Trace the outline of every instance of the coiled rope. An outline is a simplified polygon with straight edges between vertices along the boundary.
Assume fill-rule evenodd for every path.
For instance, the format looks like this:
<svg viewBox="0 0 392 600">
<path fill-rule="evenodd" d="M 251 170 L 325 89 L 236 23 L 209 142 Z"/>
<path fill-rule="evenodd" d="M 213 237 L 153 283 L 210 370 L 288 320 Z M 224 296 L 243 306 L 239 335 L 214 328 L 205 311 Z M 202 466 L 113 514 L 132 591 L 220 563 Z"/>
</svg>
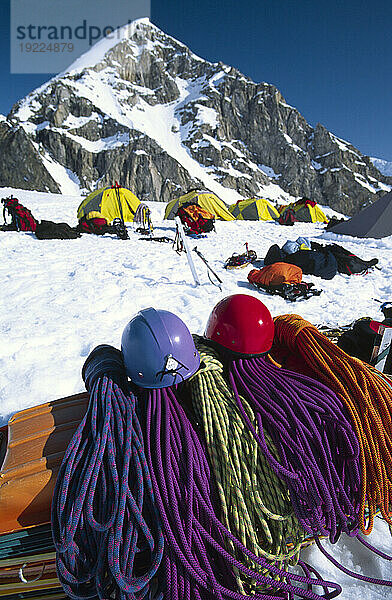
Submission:
<svg viewBox="0 0 392 600">
<path fill-rule="evenodd" d="M 319 526 L 321 535 L 323 524 L 330 532 L 329 536 L 332 543 L 337 541 L 341 530 L 359 540 L 364 546 L 388 560 L 392 558 L 378 551 L 358 535 L 361 485 L 359 474 L 359 445 L 351 426 L 346 417 L 343 403 L 328 388 L 304 375 L 297 374 L 276 367 L 264 357 L 232 362 L 230 369 L 230 378 L 240 406 L 241 402 L 235 383 L 235 379 L 239 382 L 240 388 L 248 400 L 249 392 L 259 408 L 256 414 L 260 417 L 258 441 L 268 454 L 268 449 L 262 434 L 263 421 L 269 423 L 267 427 L 277 447 L 278 453 L 284 459 L 274 465 L 287 482 L 292 495 L 293 505 L 300 522 L 305 529 Z M 336 567 L 354 578 L 374 584 L 392 587 L 392 581 L 365 576 L 349 570 L 333 558 L 322 546 L 319 536 L 315 531 L 314 538 L 319 549 Z M 282 389 L 287 397 L 294 398 L 297 391 L 301 390 L 302 401 L 299 405 L 294 402 L 295 411 L 290 415 L 287 402 L 283 401 Z M 292 444 L 284 441 L 284 434 L 279 424 L 287 415 L 287 425 L 294 425 Z M 300 474 L 304 468 L 304 480 L 296 479 L 294 473 Z M 298 435 L 305 425 L 306 437 Z M 271 400 L 279 401 L 274 403 L 274 411 L 270 411 Z M 298 459 L 300 470 L 292 469 Z M 318 462 L 320 469 L 315 469 L 314 460 Z M 274 437 L 278 429 L 280 442 Z M 243 417 L 247 419 L 246 412 L 242 410 Z M 264 401 L 270 396 L 270 403 Z M 292 478 L 291 486 L 287 477 Z M 312 420 L 317 427 L 312 428 Z M 275 395 L 280 386 L 280 393 Z M 305 383 L 306 388 L 300 386 Z M 312 509 L 312 495 L 314 504 Z"/>
<path fill-rule="evenodd" d="M 269 465 L 255 439 L 246 426 L 236 404 L 233 394 L 223 376 L 223 365 L 219 360 L 216 351 L 201 342 L 203 338 L 194 337 L 201 359 L 201 368 L 190 380 L 188 384 L 196 414 L 203 427 L 207 448 L 219 494 L 224 524 L 251 552 L 272 562 L 283 568 L 297 564 L 301 547 L 306 535 L 294 515 L 287 487 L 275 474 Z M 242 593 L 256 591 L 255 582 L 243 581 L 239 575 L 237 582 Z M 257 429 L 253 413 L 249 405 L 242 398 L 242 403 L 251 421 Z M 236 557 L 255 570 L 259 570 L 255 564 L 248 561 L 241 552 Z M 268 447 L 277 461 L 278 456 L 269 437 L 265 432 Z M 234 546 L 230 544 L 231 551 L 235 552 Z"/>
<path fill-rule="evenodd" d="M 86 414 L 72 438 L 60 467 L 52 502 L 52 531 L 57 554 L 58 577 L 67 596 L 77 599 L 106 598 L 114 597 L 124 600 L 140 600 L 156 588 L 154 579 L 163 555 L 163 538 L 144 450 L 142 433 L 136 412 L 136 396 L 122 390 L 127 388 L 121 353 L 113 348 L 106 346 L 96 348 L 90 356 L 90 364 L 85 368 L 86 386 L 91 396 Z M 163 593 L 158 590 L 155 599 L 163 599 Z"/>
<path fill-rule="evenodd" d="M 297 315 L 284 315 L 275 318 L 275 340 L 273 351 L 278 347 L 285 350 L 287 354 L 299 356 L 307 369 L 311 369 L 315 376 L 331 388 L 344 402 L 348 410 L 360 445 L 361 479 L 359 522 L 362 533 L 369 534 L 373 528 L 374 516 L 379 510 L 388 524 L 392 525 L 392 397 L 392 390 L 387 378 L 375 375 L 374 369 L 358 359 L 351 357 L 331 342 L 310 323 Z"/>
<path fill-rule="evenodd" d="M 229 367 L 229 379 L 242 415 L 275 472 L 288 486 L 296 515 L 305 531 L 314 536 L 329 536 L 332 543 L 336 542 L 342 531 L 354 536 L 358 529 L 359 491 L 360 483 L 359 446 L 351 425 L 347 418 L 343 403 L 325 386 L 305 376 L 275 367 L 263 357 L 233 360 Z M 249 418 L 242 401 L 240 394 L 252 405 L 259 426 L 257 431 Z M 265 429 L 269 433 L 276 447 L 280 460 L 275 458 L 268 447 L 264 433 Z"/>
<path fill-rule="evenodd" d="M 176 395 L 176 388 L 162 388 L 146 392 L 145 402 L 146 410 L 145 435 L 146 451 L 156 502 L 162 522 L 165 540 L 164 565 L 166 584 L 165 600 L 247 600 L 273 600 L 296 597 L 309 598 L 333 598 L 340 593 L 341 587 L 337 584 L 309 577 L 312 572 L 308 569 L 308 577 L 285 572 L 267 561 L 252 554 L 221 522 L 216 516 L 212 501 L 211 475 L 204 447 Z M 264 586 L 265 592 L 245 595 L 235 589 L 234 570 Z M 250 569 L 227 550 L 228 541 L 248 559 L 270 572 L 277 580 Z M 324 594 L 320 596 L 311 590 L 311 585 L 324 587 Z M 291 585 L 291 581 L 297 581 L 308 586 L 304 588 Z M 289 577 L 289 584 L 282 579 Z"/>
</svg>

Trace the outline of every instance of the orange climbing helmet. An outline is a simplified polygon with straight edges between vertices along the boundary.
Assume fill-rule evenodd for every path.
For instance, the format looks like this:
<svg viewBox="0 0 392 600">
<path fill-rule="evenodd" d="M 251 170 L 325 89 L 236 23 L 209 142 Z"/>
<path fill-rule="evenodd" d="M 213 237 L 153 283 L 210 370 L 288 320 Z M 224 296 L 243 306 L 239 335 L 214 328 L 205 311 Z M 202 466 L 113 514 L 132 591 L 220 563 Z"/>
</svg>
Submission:
<svg viewBox="0 0 392 600">
<path fill-rule="evenodd" d="M 259 300 L 253 296 L 245 294 L 235 294 L 222 299 L 213 309 L 208 320 L 205 332 L 205 337 L 215 343 L 235 353 L 245 355 L 253 355 L 264 354 L 270 350 L 273 342 L 274 332 L 274 323 L 268 308 Z"/>
</svg>

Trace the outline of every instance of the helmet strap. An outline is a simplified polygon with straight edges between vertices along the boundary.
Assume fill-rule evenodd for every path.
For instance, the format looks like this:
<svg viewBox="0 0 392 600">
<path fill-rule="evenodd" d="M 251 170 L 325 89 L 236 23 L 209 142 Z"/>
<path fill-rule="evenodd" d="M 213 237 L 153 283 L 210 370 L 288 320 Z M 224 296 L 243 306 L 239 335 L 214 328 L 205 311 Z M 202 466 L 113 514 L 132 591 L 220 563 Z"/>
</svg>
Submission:
<svg viewBox="0 0 392 600">
<path fill-rule="evenodd" d="M 166 357 L 164 369 L 156 373 L 156 377 L 160 376 L 160 381 L 162 381 L 165 375 L 172 375 L 174 379 L 178 374 L 181 378 L 183 382 L 185 377 L 178 371 L 183 368 L 188 370 L 188 368 L 180 361 L 172 356 L 170 353 Z"/>
</svg>

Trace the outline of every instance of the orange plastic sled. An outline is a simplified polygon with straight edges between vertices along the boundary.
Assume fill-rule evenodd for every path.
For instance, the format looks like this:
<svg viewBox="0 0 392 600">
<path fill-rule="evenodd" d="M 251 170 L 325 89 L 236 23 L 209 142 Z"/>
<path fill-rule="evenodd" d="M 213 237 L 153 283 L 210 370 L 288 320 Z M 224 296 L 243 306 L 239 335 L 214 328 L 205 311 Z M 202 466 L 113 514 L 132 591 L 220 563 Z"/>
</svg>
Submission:
<svg viewBox="0 0 392 600">
<path fill-rule="evenodd" d="M 8 425 L 8 443 L 0 474 L 0 534 L 6 533 L 49 522 L 51 502 L 58 471 L 65 451 L 73 434 L 84 415 L 88 405 L 88 393 L 81 393 L 18 412 L 10 418 Z"/>
</svg>

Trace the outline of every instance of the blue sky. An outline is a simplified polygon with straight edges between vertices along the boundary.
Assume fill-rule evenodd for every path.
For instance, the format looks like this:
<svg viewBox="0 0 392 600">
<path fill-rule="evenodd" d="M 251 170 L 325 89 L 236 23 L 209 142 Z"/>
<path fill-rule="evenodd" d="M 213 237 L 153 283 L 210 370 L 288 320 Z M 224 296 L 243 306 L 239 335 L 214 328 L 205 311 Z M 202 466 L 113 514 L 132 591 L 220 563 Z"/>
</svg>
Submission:
<svg viewBox="0 0 392 600">
<path fill-rule="evenodd" d="M 217 0 L 213 2 L 209 0 L 152 0 L 151 19 L 161 29 L 185 43 L 197 54 L 211 61 L 220 61 L 233 66 L 257 82 L 264 81 L 276 85 L 288 103 L 296 107 L 313 126 L 319 121 L 337 135 L 351 142 L 366 154 L 392 160 L 392 32 L 392 2 L 384 0 L 331 0 L 327 2 L 310 0 Z M 0 92 L 0 113 L 6 114 L 14 102 L 48 79 L 46 75 L 9 75 L 9 0 L 0 0 L 0 20 L 2 31 L 0 53 L 0 66 L 2 77 Z"/>
</svg>

